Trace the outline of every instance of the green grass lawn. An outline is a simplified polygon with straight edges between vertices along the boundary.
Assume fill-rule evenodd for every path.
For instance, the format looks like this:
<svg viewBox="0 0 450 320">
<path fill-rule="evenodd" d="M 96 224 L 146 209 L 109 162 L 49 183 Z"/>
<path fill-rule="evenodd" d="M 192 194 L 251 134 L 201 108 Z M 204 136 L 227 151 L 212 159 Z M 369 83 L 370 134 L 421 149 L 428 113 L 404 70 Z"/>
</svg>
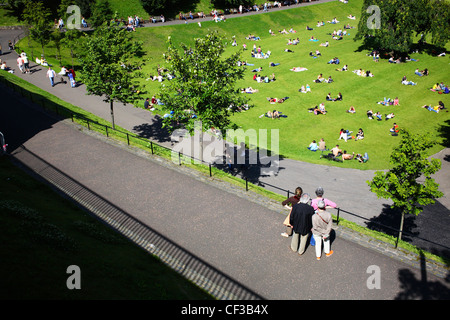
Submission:
<svg viewBox="0 0 450 320">
<path fill-rule="evenodd" d="M 355 28 L 359 21 L 346 18 L 350 13 L 359 17 L 362 1 L 352 1 L 348 5 L 338 1 L 283 11 L 229 19 L 225 22 L 204 22 L 201 28 L 195 23 L 166 27 L 140 29 L 135 34 L 137 39 L 142 40 L 148 54 L 146 72 L 154 74 L 156 65 L 163 62 L 161 57 L 165 47 L 165 41 L 169 35 L 177 42 L 191 43 L 193 38 L 203 35 L 209 30 L 217 30 L 229 38 L 235 35 L 239 48 L 244 42 L 248 49 L 242 59 L 256 66 L 248 66 L 244 79 L 239 82 L 239 87 L 252 87 L 260 91 L 249 96 L 255 107 L 245 112 L 233 115 L 232 120 L 243 129 L 279 129 L 280 139 L 280 154 L 290 158 L 310 162 L 365 169 L 387 169 L 391 150 L 398 143 L 399 137 L 393 137 L 388 133 L 394 121 L 401 127 L 419 133 L 430 132 L 435 135 L 440 144 L 430 151 L 435 153 L 445 146 L 445 136 L 438 132 L 449 131 L 445 124 L 450 118 L 448 112 L 434 113 L 420 107 L 426 104 L 436 105 L 440 99 L 448 106 L 450 102 L 448 95 L 440 95 L 427 89 L 437 82 L 449 83 L 450 70 L 448 57 L 434 57 L 424 53 L 415 53 L 410 56 L 419 61 L 400 64 L 390 64 L 384 59 L 377 63 L 373 62 L 367 51 L 359 49 L 361 42 L 352 41 L 357 29 L 348 30 L 349 34 L 339 41 L 333 40 L 328 34 L 348 23 Z M 363 165 L 354 160 L 341 164 L 320 159 L 318 154 L 306 149 L 310 142 L 324 138 L 330 148 L 337 143 L 349 152 L 362 153 L 368 152 L 371 161 Z M 365 139 L 361 141 L 337 141 L 340 128 L 350 129 L 354 136 L 360 127 L 365 131 Z M 252 79 L 251 69 L 263 67 L 262 75 L 276 74 L 277 81 L 270 83 L 258 83 Z M 368 109 L 384 114 L 394 112 L 395 119 L 387 121 L 369 120 L 366 115 Z M 269 59 L 252 59 L 249 52 L 253 45 L 261 46 L 263 52 L 272 51 Z M 288 117 L 275 120 L 259 116 L 274 108 Z M 384 106 L 376 103 L 385 97 L 394 98 L 399 96 L 400 106 Z M 328 114 L 316 116 L 307 110 L 323 102 Z M 312 82 L 321 72 L 326 79 L 331 75 L 335 82 L 317 84 Z M 351 71 L 359 69 L 369 70 L 374 74 L 373 78 L 360 77 Z M 342 102 L 328 102 L 324 99 L 329 92 L 335 98 L 340 91 L 344 97 Z M 267 101 L 267 97 L 281 98 L 286 96 L 290 97 L 285 103 L 273 105 Z M 146 81 L 146 88 L 151 95 L 158 92 L 158 83 Z M 430 76 L 420 77 L 413 74 L 416 68 L 430 70 Z M 407 86 L 400 84 L 404 74 L 418 86 Z M 307 84 L 311 85 L 311 93 L 306 94 L 298 92 L 301 86 Z M 309 56 L 309 52 L 319 49 L 323 55 L 315 60 Z M 244 39 L 250 33 L 261 37 L 261 41 L 251 41 Z M 327 63 L 332 57 L 338 57 L 341 62 L 339 66 Z M 307 71 L 295 73 L 289 70 L 293 67 L 306 67 Z M 291 34 L 281 34 L 277 31 L 292 28 L 298 32 Z M 288 38 L 301 40 L 299 45 L 287 45 Z M 334 69 L 347 64 L 349 68 L 348 72 L 339 72 Z M 340 23 L 335 25 L 326 23 L 336 16 Z M 318 20 L 325 21 L 326 25 L 317 29 L 316 24 Z M 357 112 L 352 114 L 345 112 L 353 105 Z M 318 46 L 327 40 L 331 43 L 327 48 Z M 269 67 L 270 62 L 281 63 L 276 67 Z M 313 35 L 319 42 L 307 41 Z M 275 36 L 269 36 L 269 28 L 275 32 Z M 306 31 L 306 25 L 313 27 L 313 31 Z M 287 48 L 292 49 L 293 53 L 283 52 Z M 229 52 L 236 49 L 230 46 Z"/>
<path fill-rule="evenodd" d="M 2 260 L 0 267 L 1 281 L 0 299 L 142 299 L 165 300 L 192 299 L 196 300 L 213 299 L 209 295 L 166 266 L 157 259 L 101 223 L 68 201 L 62 198 L 49 188 L 17 168 L 4 156 L 0 160 L 0 242 L 0 253 Z M 70 275 L 66 269 L 71 265 L 78 265 L 81 271 L 81 290 L 69 290 L 66 285 L 66 281 Z"/>
<path fill-rule="evenodd" d="M 420 107 L 426 104 L 436 105 L 441 99 L 449 108 L 450 99 L 449 95 L 440 95 L 427 89 L 437 82 L 450 83 L 449 57 L 434 57 L 426 53 L 414 53 L 410 56 L 418 61 L 399 64 L 389 64 L 385 58 L 376 63 L 367 55 L 368 51 L 360 49 L 361 41 L 352 41 L 357 29 L 350 29 L 342 41 L 332 40 L 329 33 L 348 24 L 356 28 L 359 21 L 346 18 L 350 14 L 359 17 L 363 0 L 356 0 L 346 4 L 337 1 L 254 15 L 245 15 L 218 23 L 211 21 L 203 22 L 201 27 L 194 21 L 187 24 L 169 26 L 161 24 L 151 28 L 140 28 L 132 35 L 143 42 L 146 55 L 143 59 L 145 63 L 143 83 L 147 97 L 158 93 L 160 83 L 145 80 L 150 75 L 155 75 L 157 65 L 164 63 L 162 56 L 166 49 L 167 36 L 171 36 L 174 42 L 192 44 L 195 37 L 199 37 L 211 30 L 217 30 L 231 40 L 234 35 L 240 48 L 245 42 L 248 49 L 241 58 L 256 66 L 247 66 L 245 78 L 238 83 L 239 87 L 252 87 L 260 91 L 248 96 L 254 107 L 245 112 L 234 114 L 231 120 L 243 129 L 278 129 L 280 138 L 279 147 L 280 154 L 289 158 L 308 162 L 364 169 L 385 169 L 389 167 L 389 154 L 401 137 L 392 137 L 389 132 L 394 121 L 401 127 L 417 133 L 431 132 L 440 144 L 429 151 L 431 155 L 448 145 L 448 122 L 450 117 L 448 112 L 434 113 Z M 324 138 L 331 149 L 338 142 L 340 147 L 350 152 L 369 154 L 370 160 L 366 164 L 350 161 L 342 163 L 330 162 L 319 158 L 319 154 L 306 149 L 310 142 Z M 365 131 L 365 139 L 361 141 L 337 141 L 341 127 L 353 131 L 354 136 L 360 127 Z M 277 80 L 271 83 L 258 83 L 252 80 L 252 69 L 263 66 L 262 76 L 275 73 Z M 368 109 L 384 114 L 394 112 L 395 119 L 387 121 L 369 120 L 366 115 Z M 255 59 L 249 55 L 253 44 L 261 47 L 263 52 L 271 51 L 270 59 Z M 288 117 L 275 120 L 259 116 L 275 108 Z M 328 114 L 316 116 L 307 110 L 324 102 Z M 399 98 L 400 106 L 384 106 L 376 103 L 384 98 Z M 334 80 L 332 84 L 312 82 L 321 72 L 325 78 L 331 75 Z M 372 71 L 374 78 L 359 77 L 351 71 L 360 69 Z M 290 97 L 285 103 L 273 105 L 267 101 L 267 97 L 286 97 Z M 335 98 L 340 91 L 344 101 L 328 102 L 324 98 L 329 93 Z M 430 76 L 420 77 L 413 74 L 416 68 L 430 70 Z M 48 60 L 52 61 L 56 51 L 51 44 L 46 49 Z M 418 82 L 416 86 L 401 85 L 401 79 L 405 74 L 410 81 Z M 302 85 L 311 85 L 311 93 L 304 94 L 298 91 Z M 309 51 L 321 50 L 322 56 L 316 59 L 309 57 Z M 261 41 L 251 41 L 244 39 L 249 33 L 261 37 Z M 300 38 L 299 45 L 287 45 L 288 38 Z M 338 66 L 326 63 L 333 57 L 338 57 L 341 62 Z M 277 31 L 292 28 L 298 32 L 291 34 L 281 34 Z M 68 50 L 63 50 L 65 64 L 71 64 Z M 289 70 L 293 67 L 304 67 L 309 70 L 297 73 Z M 339 72 L 334 69 L 347 64 L 349 68 L 348 72 Z M 326 22 L 335 17 L 341 22 L 335 25 Z M 317 20 L 325 21 L 326 26 L 316 28 Z M 350 106 L 357 108 L 355 114 L 346 113 Z M 318 45 L 328 40 L 330 44 L 327 48 Z M 237 49 L 230 45 L 227 49 L 227 54 Z M 276 67 L 269 67 L 270 62 L 281 63 Z M 319 42 L 307 41 L 313 35 Z M 269 36 L 269 28 L 275 32 L 275 36 Z M 307 32 L 306 24 L 315 29 Z M 290 53 L 284 52 L 287 47 L 295 52 Z M 144 99 L 136 104 L 142 107 Z M 26 46 L 25 40 L 20 46 Z"/>
</svg>

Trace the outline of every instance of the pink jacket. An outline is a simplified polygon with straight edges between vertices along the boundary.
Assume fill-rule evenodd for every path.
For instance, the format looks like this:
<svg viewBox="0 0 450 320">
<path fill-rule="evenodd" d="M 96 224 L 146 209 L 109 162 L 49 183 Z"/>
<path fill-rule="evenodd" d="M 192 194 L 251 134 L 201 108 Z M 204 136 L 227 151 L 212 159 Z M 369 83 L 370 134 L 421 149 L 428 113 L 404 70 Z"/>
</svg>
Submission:
<svg viewBox="0 0 450 320">
<path fill-rule="evenodd" d="M 324 202 L 326 207 L 329 206 L 333 208 L 336 208 L 337 206 L 337 204 L 328 199 L 324 198 L 317 198 L 312 200 L 311 205 L 314 209 L 315 210 L 319 209 L 318 208 L 317 203 L 321 200 L 325 201 Z"/>
</svg>

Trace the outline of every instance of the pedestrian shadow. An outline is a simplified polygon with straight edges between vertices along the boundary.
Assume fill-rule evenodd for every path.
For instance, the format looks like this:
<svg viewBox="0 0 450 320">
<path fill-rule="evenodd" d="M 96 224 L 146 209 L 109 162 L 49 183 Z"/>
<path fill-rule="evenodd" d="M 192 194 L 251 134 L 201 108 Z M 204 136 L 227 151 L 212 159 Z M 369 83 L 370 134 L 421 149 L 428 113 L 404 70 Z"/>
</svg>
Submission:
<svg viewBox="0 0 450 320">
<path fill-rule="evenodd" d="M 415 274 L 408 269 L 401 269 L 398 273 L 398 278 L 400 282 L 400 288 L 401 290 L 394 299 L 399 300 L 446 300 L 450 299 L 450 289 L 443 284 L 437 281 L 429 281 L 427 277 L 426 259 L 422 251 L 420 253 L 420 259 L 421 275 L 420 279 L 415 276 Z M 448 284 L 450 281 L 450 273 L 447 273 L 445 280 Z"/>
</svg>

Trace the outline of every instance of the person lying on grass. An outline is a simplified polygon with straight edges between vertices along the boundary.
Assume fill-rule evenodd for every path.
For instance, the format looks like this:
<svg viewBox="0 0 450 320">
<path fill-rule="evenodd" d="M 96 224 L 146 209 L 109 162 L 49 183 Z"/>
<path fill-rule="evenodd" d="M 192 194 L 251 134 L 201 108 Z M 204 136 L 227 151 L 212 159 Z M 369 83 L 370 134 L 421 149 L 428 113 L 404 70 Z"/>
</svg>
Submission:
<svg viewBox="0 0 450 320">
<path fill-rule="evenodd" d="M 395 114 L 393 113 L 389 113 L 391 114 L 386 114 L 385 117 L 385 121 L 390 120 L 388 119 L 393 119 L 395 116 Z"/>
<path fill-rule="evenodd" d="M 286 101 L 286 100 L 290 98 L 289 97 L 279 98 L 275 98 L 267 97 L 267 99 L 271 104 L 278 103 L 282 103 Z"/>
<path fill-rule="evenodd" d="M 433 107 L 430 105 L 424 105 L 423 108 L 425 108 L 430 111 L 434 111 L 434 112 L 438 113 L 442 110 L 446 109 L 443 102 L 441 101 L 439 101 L 439 104 Z"/>
<path fill-rule="evenodd" d="M 315 114 L 315 115 L 326 114 L 326 111 L 324 106 L 321 107 L 323 108 L 318 108 L 320 107 L 316 105 L 314 108 L 309 108 L 308 111 Z"/>
<path fill-rule="evenodd" d="M 336 57 L 334 58 L 332 58 L 329 62 L 328 60 L 327 64 L 340 64 L 340 60 Z"/>
<path fill-rule="evenodd" d="M 308 70 L 307 68 L 301 67 L 294 67 L 289 70 L 295 72 L 300 72 Z"/>
<path fill-rule="evenodd" d="M 342 159 L 343 161 L 345 160 L 349 160 L 353 159 L 354 155 L 354 151 L 353 154 L 348 154 L 346 150 L 345 149 L 342 155 Z"/>
<path fill-rule="evenodd" d="M 364 163 L 368 161 L 369 159 L 369 158 L 367 153 L 365 153 L 363 157 L 361 154 L 357 154 L 355 155 L 355 159 L 359 161 L 360 163 Z"/>
<path fill-rule="evenodd" d="M 416 83 L 412 81 L 407 80 L 406 76 L 405 75 L 402 79 L 401 83 L 404 85 L 417 85 L 417 81 Z"/>
<path fill-rule="evenodd" d="M 399 100 L 397 96 L 395 99 L 393 99 L 384 97 L 384 100 L 382 101 L 377 102 L 377 104 L 381 104 L 386 106 L 391 105 L 393 105 L 398 106 L 399 104 Z"/>
<path fill-rule="evenodd" d="M 246 87 L 248 88 L 243 88 L 241 89 L 241 93 L 247 93 L 251 94 L 255 93 L 259 91 L 258 89 L 254 89 L 251 87 Z"/>
</svg>

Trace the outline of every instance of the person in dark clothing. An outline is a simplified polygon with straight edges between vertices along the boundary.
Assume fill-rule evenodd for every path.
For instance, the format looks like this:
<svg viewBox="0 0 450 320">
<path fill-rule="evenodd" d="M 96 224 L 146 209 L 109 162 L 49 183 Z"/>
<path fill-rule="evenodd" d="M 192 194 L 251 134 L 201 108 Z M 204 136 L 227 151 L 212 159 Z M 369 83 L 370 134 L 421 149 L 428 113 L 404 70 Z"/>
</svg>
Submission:
<svg viewBox="0 0 450 320">
<path fill-rule="evenodd" d="M 145 109 L 149 109 L 150 105 L 150 99 L 148 98 L 147 97 L 144 103 L 144 107 Z"/>
<path fill-rule="evenodd" d="M 305 251 L 306 245 L 308 240 L 309 234 L 312 228 L 312 217 L 315 212 L 312 206 L 309 205 L 310 197 L 308 194 L 303 194 L 300 199 L 299 203 L 293 206 L 290 215 L 290 223 L 293 229 L 293 233 L 290 247 L 292 251 L 297 252 L 301 256 Z"/>
<path fill-rule="evenodd" d="M 302 188 L 298 186 L 295 190 L 295 195 L 291 197 L 290 197 L 282 202 L 282 205 L 290 209 L 296 204 L 298 203 L 303 192 Z M 283 223 L 286 227 L 286 231 L 282 233 L 281 232 L 281 236 L 286 237 L 286 238 L 292 235 L 292 228 L 289 222 L 290 216 L 291 215 L 287 215 L 287 216 Z"/>
</svg>

